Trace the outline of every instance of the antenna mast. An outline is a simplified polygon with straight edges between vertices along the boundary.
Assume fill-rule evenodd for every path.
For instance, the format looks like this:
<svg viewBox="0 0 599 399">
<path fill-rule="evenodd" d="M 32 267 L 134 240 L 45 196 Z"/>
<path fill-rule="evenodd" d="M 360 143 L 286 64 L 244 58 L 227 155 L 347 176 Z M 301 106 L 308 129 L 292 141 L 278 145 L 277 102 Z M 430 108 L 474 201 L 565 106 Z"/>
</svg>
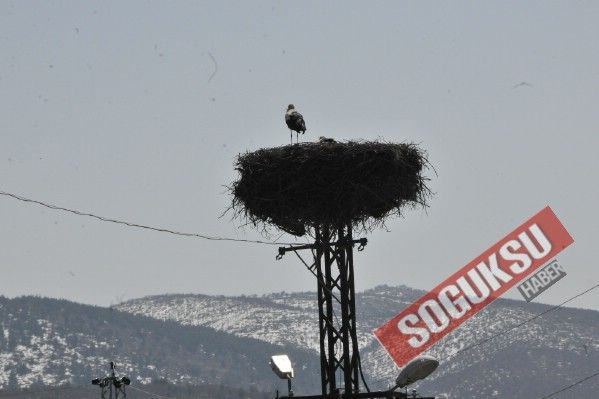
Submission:
<svg viewBox="0 0 599 399">
<path fill-rule="evenodd" d="M 108 376 L 101 378 L 96 378 L 92 380 L 92 385 L 98 385 L 101 389 L 101 399 L 118 399 L 120 398 L 125 399 L 127 398 L 125 387 L 130 384 L 130 379 L 124 376 L 118 379 L 115 374 L 115 363 L 111 361 L 110 364 L 110 373 Z"/>
</svg>

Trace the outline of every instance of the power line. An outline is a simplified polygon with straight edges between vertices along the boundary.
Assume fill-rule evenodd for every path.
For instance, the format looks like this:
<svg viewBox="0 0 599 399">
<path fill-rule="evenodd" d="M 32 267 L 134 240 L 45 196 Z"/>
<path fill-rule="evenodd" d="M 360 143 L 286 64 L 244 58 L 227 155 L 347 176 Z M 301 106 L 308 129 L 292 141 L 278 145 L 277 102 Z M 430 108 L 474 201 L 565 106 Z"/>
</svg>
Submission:
<svg viewBox="0 0 599 399">
<path fill-rule="evenodd" d="M 196 233 L 182 232 L 169 229 L 150 226 L 102 216 L 90 213 L 46 203 L 41 201 L 28 198 L 15 194 L 0 190 L 0 195 L 14 199 L 23 202 L 35 204 L 54 210 L 66 212 L 80 216 L 90 217 L 105 222 L 124 225 L 130 227 L 150 230 L 180 236 L 197 238 L 215 241 L 221 241 L 240 242 L 271 245 L 295 245 L 298 243 L 288 243 L 271 241 L 240 239 L 227 237 L 212 236 Z M 558 304 L 520 323 L 514 325 L 491 336 L 478 341 L 473 344 L 466 347 L 453 354 L 454 357 L 471 349 L 486 343 L 515 329 L 521 327 L 546 314 L 562 307 L 573 300 L 599 287 L 599 283 Z M 548 395 L 540 399 L 546 399 L 554 396 L 599 375 L 599 371 Z M 170 397 L 164 396 L 150 392 L 134 386 L 130 386 L 130 388 L 156 398 L 171 399 Z M 8 395 L 13 395 L 18 396 L 24 394 L 30 394 L 34 392 L 40 392 L 56 390 L 67 389 L 67 387 L 58 387 L 45 390 L 32 391 L 26 392 L 16 392 Z"/>
<path fill-rule="evenodd" d="M 226 237 L 211 236 L 198 233 L 182 232 L 165 228 L 155 227 L 126 221 L 102 216 L 73 209 L 63 207 L 28 198 L 15 194 L 3 191 L 0 190 L 0 195 L 14 199 L 19 201 L 39 205 L 54 210 L 66 212 L 80 216 L 83 216 L 93 218 L 105 222 L 124 225 L 130 227 L 143 229 L 180 236 L 197 238 L 215 241 L 224 241 L 249 243 L 271 245 L 299 245 L 296 243 L 289 243 L 272 241 L 254 240 L 242 239 Z"/>
<path fill-rule="evenodd" d="M 547 399 L 552 397 L 560 393 L 570 389 L 577 385 L 581 384 L 590 379 L 594 377 L 599 376 L 599 372 L 597 372 L 593 374 L 575 382 L 557 391 L 553 392 L 550 394 L 542 397 L 541 399 Z"/>
<path fill-rule="evenodd" d="M 458 351 L 445 360 L 453 358 L 471 349 L 486 343 L 515 329 L 521 327 L 530 322 L 548 313 L 558 309 L 562 307 L 566 304 L 577 298 L 578 298 L 599 287 L 599 282 L 593 286 L 565 300 L 561 303 L 550 308 L 542 312 L 537 314 L 530 318 L 520 323 L 516 324 L 493 335 L 489 337 L 480 340 Z M 376 384 L 387 379 L 384 377 L 374 381 L 375 385 Z"/>
<path fill-rule="evenodd" d="M 526 324 L 546 314 L 564 306 L 566 304 L 577 298 L 582 296 L 591 291 L 599 287 L 599 282 L 593 286 L 581 292 L 557 305 L 554 306 L 522 322 L 518 323 L 491 336 L 480 340 L 456 352 L 452 356 L 458 355 L 475 347 L 479 346 Z"/>
</svg>

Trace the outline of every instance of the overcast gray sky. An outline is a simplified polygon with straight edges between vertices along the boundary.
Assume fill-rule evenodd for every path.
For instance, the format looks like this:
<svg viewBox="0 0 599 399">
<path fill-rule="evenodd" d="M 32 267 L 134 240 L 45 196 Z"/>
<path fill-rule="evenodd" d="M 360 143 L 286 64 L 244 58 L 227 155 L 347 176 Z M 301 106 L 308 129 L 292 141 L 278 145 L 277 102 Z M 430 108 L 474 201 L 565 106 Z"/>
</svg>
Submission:
<svg viewBox="0 0 599 399">
<path fill-rule="evenodd" d="M 454 2 L 304 2 L 0 1 L 0 189 L 68 207 L 145 224 L 199 233 L 253 239 L 263 238 L 250 228 L 241 229 L 228 217 L 218 218 L 231 202 L 223 186 L 234 180 L 233 160 L 239 152 L 286 144 L 289 136 L 282 117 L 287 104 L 294 103 L 307 121 L 306 141 L 323 135 L 341 140 L 362 138 L 420 142 L 439 174 L 430 183 L 436 194 L 427 213 L 418 209 L 388 223 L 389 230 L 372 233 L 365 251 L 356 256 L 357 289 L 364 290 L 379 284 L 432 288 L 546 205 L 551 205 L 576 242 L 558 257 L 569 275 L 536 300 L 555 304 L 599 282 L 597 262 L 599 146 L 599 2 L 548 1 Z M 0 196 L 0 292 L 7 296 L 36 294 L 104 305 L 124 299 L 159 293 L 254 294 L 315 289 L 315 281 L 293 256 L 275 262 L 276 247 L 200 240 L 134 229 L 40 208 Z M 592 292 L 571 305 L 599 309 L 599 292 Z M 520 298 L 515 288 L 506 296 Z"/>
</svg>

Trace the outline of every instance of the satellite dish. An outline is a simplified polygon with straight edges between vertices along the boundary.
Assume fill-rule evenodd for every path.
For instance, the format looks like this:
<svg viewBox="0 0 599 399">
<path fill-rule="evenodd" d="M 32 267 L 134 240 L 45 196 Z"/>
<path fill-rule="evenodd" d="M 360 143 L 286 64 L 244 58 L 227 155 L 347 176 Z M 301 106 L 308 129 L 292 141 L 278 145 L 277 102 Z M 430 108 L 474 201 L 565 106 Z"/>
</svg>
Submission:
<svg viewBox="0 0 599 399">
<path fill-rule="evenodd" d="M 433 357 L 429 356 L 421 356 L 408 363 L 401 371 L 396 380 L 396 387 L 403 388 L 417 381 L 425 378 L 435 371 L 439 364 L 439 361 Z"/>
<path fill-rule="evenodd" d="M 271 357 L 270 361 L 270 365 L 274 373 L 282 379 L 289 379 L 294 378 L 294 373 L 292 365 L 290 360 L 287 355 L 276 355 Z"/>
</svg>

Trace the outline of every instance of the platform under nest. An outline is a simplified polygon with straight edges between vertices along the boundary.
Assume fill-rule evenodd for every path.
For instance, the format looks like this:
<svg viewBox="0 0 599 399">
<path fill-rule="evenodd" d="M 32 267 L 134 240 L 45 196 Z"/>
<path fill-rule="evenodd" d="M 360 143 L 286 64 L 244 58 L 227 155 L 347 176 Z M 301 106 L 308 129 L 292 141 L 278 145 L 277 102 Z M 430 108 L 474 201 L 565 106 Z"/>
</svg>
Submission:
<svg viewBox="0 0 599 399">
<path fill-rule="evenodd" d="M 371 141 L 328 142 L 306 143 L 257 150 L 239 155 L 236 161 L 236 169 L 239 173 L 239 179 L 233 183 L 231 190 L 233 195 L 232 208 L 237 216 L 256 226 L 274 226 L 293 235 L 302 236 L 317 226 L 327 226 L 336 227 L 349 224 L 359 229 L 368 231 L 380 225 L 391 215 L 400 215 L 405 206 L 426 206 L 430 191 L 426 185 L 427 178 L 422 173 L 428 163 L 425 152 L 416 145 L 409 143 L 387 143 Z"/>
</svg>

